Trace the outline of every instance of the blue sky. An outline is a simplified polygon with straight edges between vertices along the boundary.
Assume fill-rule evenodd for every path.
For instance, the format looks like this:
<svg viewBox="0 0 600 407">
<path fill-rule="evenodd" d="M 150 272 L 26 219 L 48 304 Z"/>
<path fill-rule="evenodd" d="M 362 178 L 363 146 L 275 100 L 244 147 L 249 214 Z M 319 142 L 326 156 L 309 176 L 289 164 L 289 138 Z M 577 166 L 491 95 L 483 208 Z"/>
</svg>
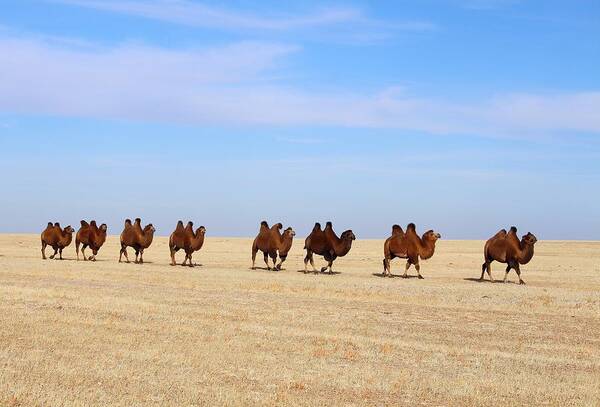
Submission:
<svg viewBox="0 0 600 407">
<path fill-rule="evenodd" d="M 353 2 L 278 2 L 174 0 L 25 0 L 5 2 L 0 17 L 0 164 L 1 177 L 0 228 L 2 232 L 38 232 L 49 220 L 77 225 L 82 217 L 108 223 L 110 232 L 119 234 L 124 217 L 138 217 L 155 224 L 160 235 L 169 235 L 178 219 L 191 219 L 214 236 L 253 236 L 261 219 L 292 225 L 303 236 L 316 221 L 332 220 L 337 230 L 352 228 L 359 238 L 385 238 L 394 223 L 416 222 L 421 231 L 432 228 L 448 238 L 486 238 L 501 228 L 516 224 L 521 232 L 531 231 L 541 239 L 600 239 L 600 11 L 600 3 L 593 1 L 448 0 Z"/>
</svg>

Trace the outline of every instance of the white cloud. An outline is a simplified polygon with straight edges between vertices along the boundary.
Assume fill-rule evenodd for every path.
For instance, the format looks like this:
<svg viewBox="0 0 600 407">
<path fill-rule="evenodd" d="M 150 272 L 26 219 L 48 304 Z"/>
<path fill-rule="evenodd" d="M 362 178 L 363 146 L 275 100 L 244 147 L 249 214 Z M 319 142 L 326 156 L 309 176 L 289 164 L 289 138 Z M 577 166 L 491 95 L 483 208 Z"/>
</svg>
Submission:
<svg viewBox="0 0 600 407">
<path fill-rule="evenodd" d="M 600 92 L 541 95 L 520 94 L 492 97 L 477 102 L 461 103 L 432 98 L 415 97 L 395 88 L 384 89 L 372 94 L 349 92 L 309 92 L 273 81 L 270 77 L 277 72 L 278 61 L 295 49 L 284 45 L 261 43 L 240 43 L 218 48 L 198 50 L 173 50 L 129 44 L 111 48 L 76 47 L 65 44 L 31 39 L 0 38 L 0 110 L 10 112 L 198 124 L 244 125 L 319 126 L 393 128 L 427 133 L 517 137 L 547 133 L 575 131 L 600 133 Z"/>
</svg>

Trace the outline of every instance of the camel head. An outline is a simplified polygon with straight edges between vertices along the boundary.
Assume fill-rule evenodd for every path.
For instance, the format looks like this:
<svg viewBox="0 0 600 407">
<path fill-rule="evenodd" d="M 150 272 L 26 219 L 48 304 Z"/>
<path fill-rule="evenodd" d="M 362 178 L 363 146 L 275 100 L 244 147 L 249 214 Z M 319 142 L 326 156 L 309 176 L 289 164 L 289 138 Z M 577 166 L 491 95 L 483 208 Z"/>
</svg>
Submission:
<svg viewBox="0 0 600 407">
<path fill-rule="evenodd" d="M 526 235 L 522 236 L 522 243 L 525 244 L 529 245 L 533 245 L 537 242 L 537 238 L 532 233 L 528 232 Z"/>
<path fill-rule="evenodd" d="M 99 229 L 105 232 L 107 231 L 107 225 L 103 223 L 103 225 L 102 223 Z"/>
<path fill-rule="evenodd" d="M 143 228 L 144 233 L 150 233 L 148 232 L 154 233 L 156 230 L 151 223 L 147 225 L 146 225 L 144 229 Z"/>
<path fill-rule="evenodd" d="M 422 240 L 425 240 L 434 242 L 441 238 L 441 236 L 440 234 L 433 231 L 433 230 L 429 230 L 423 234 Z"/>
<path fill-rule="evenodd" d="M 205 235 L 206 229 L 204 226 L 200 226 L 196 231 L 196 236 L 201 236 Z"/>
<path fill-rule="evenodd" d="M 64 231 L 66 233 L 73 233 L 75 232 L 74 227 L 73 229 L 70 225 L 66 227 L 65 226 Z"/>
<path fill-rule="evenodd" d="M 356 240 L 356 238 L 352 230 L 347 230 L 343 232 L 340 237 L 341 240 L 350 241 Z"/>
<path fill-rule="evenodd" d="M 283 236 L 285 237 L 289 237 L 287 236 L 294 237 L 296 235 L 295 231 L 290 227 L 289 227 L 284 231 Z"/>
</svg>

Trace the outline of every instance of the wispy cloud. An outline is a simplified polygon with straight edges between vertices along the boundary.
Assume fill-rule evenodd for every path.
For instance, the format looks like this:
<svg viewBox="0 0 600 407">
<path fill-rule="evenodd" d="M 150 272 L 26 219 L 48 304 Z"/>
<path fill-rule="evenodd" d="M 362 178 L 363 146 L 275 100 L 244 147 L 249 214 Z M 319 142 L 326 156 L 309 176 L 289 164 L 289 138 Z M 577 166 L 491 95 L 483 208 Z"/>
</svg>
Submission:
<svg viewBox="0 0 600 407">
<path fill-rule="evenodd" d="M 131 0 L 127 1 L 105 0 L 45 0 L 50 2 L 127 15 L 181 25 L 211 29 L 243 32 L 247 31 L 278 32 L 303 30 L 307 35 L 303 38 L 308 41 L 324 41 L 356 45 L 369 44 L 386 40 L 398 32 L 422 32 L 436 29 L 436 25 L 428 21 L 383 21 L 367 16 L 362 9 L 348 6 L 341 6 L 322 8 L 303 13 L 260 13 L 221 7 L 196 1 L 182 0 Z"/>
<path fill-rule="evenodd" d="M 309 92 L 271 79 L 281 60 L 295 49 L 281 44 L 258 43 L 241 43 L 203 50 L 176 50 L 128 44 L 112 48 L 82 48 L 31 39 L 0 38 L 0 110 L 11 112 L 199 124 L 362 127 L 401 129 L 416 132 L 517 137 L 574 131 L 600 133 L 600 91 L 538 95 L 525 93 L 494 96 L 474 102 L 466 103 L 414 96 L 400 89 L 391 88 L 372 93 L 344 92 Z"/>
</svg>

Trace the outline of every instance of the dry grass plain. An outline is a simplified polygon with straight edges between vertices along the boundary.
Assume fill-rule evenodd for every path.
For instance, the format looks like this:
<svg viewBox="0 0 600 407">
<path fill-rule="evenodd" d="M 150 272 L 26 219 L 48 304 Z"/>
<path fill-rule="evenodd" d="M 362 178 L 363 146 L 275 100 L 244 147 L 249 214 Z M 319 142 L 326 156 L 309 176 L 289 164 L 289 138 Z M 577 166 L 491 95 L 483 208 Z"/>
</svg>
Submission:
<svg viewBox="0 0 600 407">
<path fill-rule="evenodd" d="M 470 281 L 480 276 L 482 241 L 439 241 L 436 255 L 421 267 L 426 280 L 376 277 L 381 272 L 382 241 L 358 240 L 349 255 L 335 262 L 336 275 L 302 274 L 302 239 L 297 239 L 283 272 L 249 271 L 251 239 L 208 238 L 196 261 L 204 265 L 195 269 L 168 266 L 167 238 L 158 238 L 146 252 L 147 265 L 118 264 L 118 237 L 110 236 L 96 263 L 74 261 L 74 246 L 65 249 L 66 261 L 40 260 L 38 235 L 0 235 L 0 404 L 9 406 L 114 405 L 439 405 L 557 405 L 600 405 L 600 242 L 538 242 L 533 262 L 522 269 L 527 286 Z M 400 274 L 404 264 L 394 260 L 391 272 Z M 494 278 L 503 278 L 503 267 L 495 263 Z"/>
</svg>

